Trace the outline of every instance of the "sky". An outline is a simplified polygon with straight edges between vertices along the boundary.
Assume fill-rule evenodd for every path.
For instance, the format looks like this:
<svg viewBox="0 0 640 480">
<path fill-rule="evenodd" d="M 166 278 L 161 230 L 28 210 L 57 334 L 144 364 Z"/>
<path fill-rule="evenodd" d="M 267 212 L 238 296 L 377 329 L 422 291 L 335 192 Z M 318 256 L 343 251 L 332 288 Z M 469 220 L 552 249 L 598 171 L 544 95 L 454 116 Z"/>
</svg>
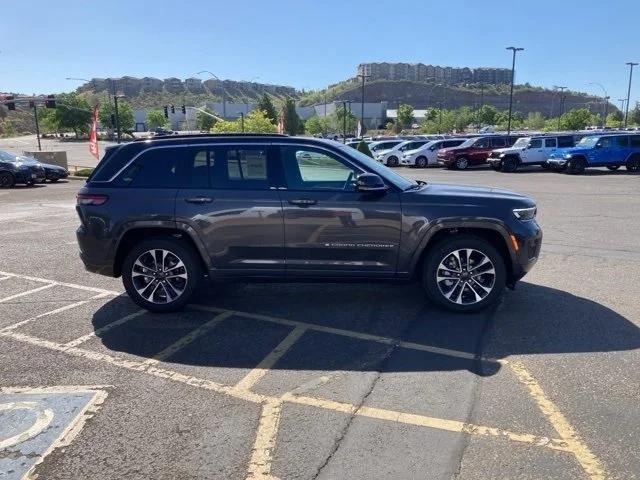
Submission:
<svg viewBox="0 0 640 480">
<path fill-rule="evenodd" d="M 535 2 L 515 0 L 478 1 L 386 0 L 244 0 L 240 1 L 198 0 L 167 1 L 115 0 L 92 2 L 84 0 L 1 0 L 0 5 L 0 91 L 43 94 L 72 90 L 80 84 L 65 77 L 118 77 L 123 75 L 186 78 L 206 69 L 222 78 L 288 85 L 306 89 L 321 88 L 354 75 L 358 63 L 378 61 L 421 63 L 446 66 L 511 67 L 511 53 L 504 49 L 509 45 L 526 48 L 517 57 L 516 82 L 548 87 L 558 85 L 603 96 L 602 88 L 589 82 L 601 83 L 614 102 L 627 95 L 629 69 L 625 62 L 640 62 L 640 46 L 637 21 L 640 17 L 639 0 L 539 0 Z M 640 98 L 640 66 L 634 73 L 631 105 Z"/>
</svg>

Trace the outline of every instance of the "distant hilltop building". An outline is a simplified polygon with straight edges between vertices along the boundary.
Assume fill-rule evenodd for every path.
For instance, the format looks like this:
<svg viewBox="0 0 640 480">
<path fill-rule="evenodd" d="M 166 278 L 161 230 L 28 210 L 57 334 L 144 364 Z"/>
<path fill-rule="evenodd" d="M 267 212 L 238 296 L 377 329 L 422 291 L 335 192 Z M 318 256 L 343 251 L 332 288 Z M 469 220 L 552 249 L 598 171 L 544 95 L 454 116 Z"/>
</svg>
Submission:
<svg viewBox="0 0 640 480">
<path fill-rule="evenodd" d="M 197 93 L 202 93 L 208 90 L 219 95 L 224 91 L 231 92 L 238 90 L 248 90 L 259 93 L 266 92 L 276 95 L 296 97 L 296 92 L 293 87 L 244 81 L 223 80 L 209 79 L 204 81 L 199 78 L 192 77 L 184 80 L 174 77 L 163 79 L 148 77 L 138 78 L 127 76 L 117 78 L 94 78 L 80 87 L 81 91 L 115 91 L 128 96 L 135 96 L 141 93 L 155 93 L 164 91 L 172 93 L 178 93 L 186 91 Z"/>
<path fill-rule="evenodd" d="M 511 70 L 503 68 L 473 68 L 466 67 L 460 68 L 436 66 L 419 63 L 415 64 L 405 63 L 395 63 L 381 62 L 379 63 L 363 63 L 357 66 L 357 75 L 363 74 L 369 76 L 369 80 L 399 80 L 424 82 L 431 81 L 451 84 L 474 83 L 499 84 L 510 83 L 511 77 Z"/>
</svg>

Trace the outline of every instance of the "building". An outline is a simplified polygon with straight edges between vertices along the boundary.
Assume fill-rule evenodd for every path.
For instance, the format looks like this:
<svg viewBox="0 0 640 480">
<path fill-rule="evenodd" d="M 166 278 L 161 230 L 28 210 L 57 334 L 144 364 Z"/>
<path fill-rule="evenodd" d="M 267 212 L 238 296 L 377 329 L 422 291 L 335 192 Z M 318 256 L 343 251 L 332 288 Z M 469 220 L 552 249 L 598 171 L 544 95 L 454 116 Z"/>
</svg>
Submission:
<svg viewBox="0 0 640 480">
<path fill-rule="evenodd" d="M 146 92 L 158 92 L 162 91 L 163 87 L 163 81 L 157 78 L 151 77 L 144 77 L 141 79 L 142 85 L 142 89 Z"/>
<path fill-rule="evenodd" d="M 191 77 L 189 78 L 185 79 L 184 84 L 187 90 L 198 93 L 204 91 L 203 81 L 199 78 Z"/>
<path fill-rule="evenodd" d="M 502 68 L 481 68 L 439 66 L 427 65 L 420 63 L 415 64 L 403 63 L 373 62 L 375 63 L 363 63 L 357 66 L 357 75 L 366 74 L 371 81 L 381 80 L 402 81 L 416 81 L 420 82 L 433 81 L 451 84 L 474 83 L 500 84 L 510 82 L 510 70 Z"/>
<path fill-rule="evenodd" d="M 184 91 L 184 85 L 182 81 L 178 78 L 172 77 L 164 79 L 164 87 L 166 91 L 173 93 L 178 93 Z"/>
</svg>

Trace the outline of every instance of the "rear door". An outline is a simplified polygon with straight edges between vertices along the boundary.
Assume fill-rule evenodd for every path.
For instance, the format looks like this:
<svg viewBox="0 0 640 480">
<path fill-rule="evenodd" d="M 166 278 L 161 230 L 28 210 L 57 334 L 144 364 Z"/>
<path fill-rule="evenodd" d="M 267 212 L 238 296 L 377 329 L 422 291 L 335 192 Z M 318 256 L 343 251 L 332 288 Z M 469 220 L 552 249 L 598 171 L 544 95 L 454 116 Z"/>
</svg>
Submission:
<svg viewBox="0 0 640 480">
<path fill-rule="evenodd" d="M 176 198 L 176 221 L 187 226 L 195 232 L 207 251 L 214 271 L 221 275 L 240 275 L 275 276 L 284 275 L 284 239 L 282 206 L 276 188 L 279 173 L 278 166 L 273 156 L 273 149 L 267 144 L 247 144 L 214 145 L 189 148 L 186 161 L 193 166 L 193 180 L 189 188 L 180 189 Z"/>
<path fill-rule="evenodd" d="M 279 151 L 286 181 L 286 189 L 280 189 L 284 213 L 287 276 L 336 276 L 389 275 L 395 273 L 399 248 L 401 228 L 401 209 L 399 193 L 390 189 L 386 194 L 363 194 L 355 190 L 355 178 L 364 171 L 346 158 L 331 151 L 315 146 L 281 145 Z"/>
</svg>

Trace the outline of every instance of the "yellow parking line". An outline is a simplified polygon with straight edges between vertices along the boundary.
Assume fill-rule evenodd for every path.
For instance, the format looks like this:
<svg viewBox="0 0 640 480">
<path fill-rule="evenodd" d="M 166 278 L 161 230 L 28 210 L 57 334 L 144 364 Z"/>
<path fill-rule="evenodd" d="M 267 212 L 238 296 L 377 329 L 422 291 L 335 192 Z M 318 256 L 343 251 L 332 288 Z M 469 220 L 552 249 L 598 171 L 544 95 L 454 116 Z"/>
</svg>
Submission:
<svg viewBox="0 0 640 480">
<path fill-rule="evenodd" d="M 66 346 L 69 347 L 76 347 L 88 341 L 97 336 L 100 336 L 105 333 L 143 314 L 148 313 L 148 310 L 139 310 L 135 312 L 117 320 L 107 324 L 99 328 L 88 334 L 82 336 L 67 343 Z"/>
<path fill-rule="evenodd" d="M 551 400 L 547 396 L 540 385 L 532 375 L 528 372 L 520 362 L 510 362 L 510 367 L 520 382 L 526 386 L 531 396 L 535 401 L 542 412 L 562 439 L 568 445 L 568 449 L 575 457 L 578 462 L 587 474 L 591 480 L 600 480 L 606 478 L 606 474 L 600 460 L 596 457 L 582 440 L 574 428 Z"/>
<path fill-rule="evenodd" d="M 89 303 L 94 300 L 104 298 L 109 294 L 103 293 L 96 295 L 87 300 L 80 301 L 43 313 L 16 323 L 5 327 L 0 330 L 14 330 L 21 327 L 26 324 L 43 317 L 60 313 L 83 305 Z"/>
<path fill-rule="evenodd" d="M 294 327 L 303 327 L 310 330 L 380 343 L 410 349 L 471 360 L 479 359 L 483 361 L 492 362 L 497 362 L 496 359 L 482 357 L 478 357 L 472 353 L 451 349 L 404 341 L 388 337 L 325 326 L 258 314 L 233 310 L 232 313 L 236 315 Z M 201 305 L 191 305 L 190 308 L 207 311 L 216 312 L 231 311 L 218 308 Z"/>
<path fill-rule="evenodd" d="M 4 303 L 21 297 L 29 295 L 51 288 L 56 285 L 52 283 L 46 285 L 35 288 L 0 299 L 0 303 Z"/>
<path fill-rule="evenodd" d="M 236 384 L 235 388 L 242 390 L 250 390 L 275 364 L 293 345 L 304 333 L 307 329 L 301 326 L 297 326 L 266 356 L 262 360 L 257 366 L 253 369 L 242 379 Z"/>
<path fill-rule="evenodd" d="M 249 462 L 247 479 L 254 480 L 259 480 L 276 479 L 271 474 L 271 467 L 280 418 L 283 402 L 270 402 L 269 401 L 263 406 L 250 461 Z"/>
<path fill-rule="evenodd" d="M 216 316 L 212 319 L 191 331 L 190 333 L 184 336 L 151 358 L 144 362 L 145 365 L 154 365 L 165 360 L 176 353 L 183 348 L 187 346 L 201 336 L 207 333 L 215 326 L 233 314 L 229 312 L 225 312 Z"/>
</svg>

